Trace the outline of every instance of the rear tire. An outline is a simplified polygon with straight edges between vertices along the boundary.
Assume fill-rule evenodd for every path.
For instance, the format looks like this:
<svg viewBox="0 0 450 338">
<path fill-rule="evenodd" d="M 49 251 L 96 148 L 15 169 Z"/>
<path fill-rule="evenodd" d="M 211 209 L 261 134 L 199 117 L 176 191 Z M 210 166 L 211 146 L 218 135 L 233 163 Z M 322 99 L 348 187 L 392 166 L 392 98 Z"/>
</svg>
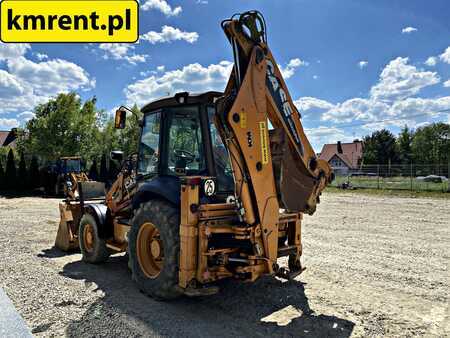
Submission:
<svg viewBox="0 0 450 338">
<path fill-rule="evenodd" d="M 180 241 L 179 232 L 179 223 L 180 217 L 179 210 L 169 203 L 163 200 L 156 199 L 142 204 L 135 212 L 132 222 L 132 226 L 129 235 L 129 259 L 132 272 L 132 277 L 142 292 L 158 300 L 167 300 L 174 299 L 182 295 L 182 291 L 178 285 Z"/>
<path fill-rule="evenodd" d="M 94 217 L 88 214 L 84 214 L 80 221 L 79 232 L 79 244 L 82 255 L 82 260 L 86 262 L 95 264 L 105 262 L 109 258 L 110 254 L 108 249 L 106 245 L 106 241 L 99 237 L 99 232 L 98 225 Z"/>
</svg>

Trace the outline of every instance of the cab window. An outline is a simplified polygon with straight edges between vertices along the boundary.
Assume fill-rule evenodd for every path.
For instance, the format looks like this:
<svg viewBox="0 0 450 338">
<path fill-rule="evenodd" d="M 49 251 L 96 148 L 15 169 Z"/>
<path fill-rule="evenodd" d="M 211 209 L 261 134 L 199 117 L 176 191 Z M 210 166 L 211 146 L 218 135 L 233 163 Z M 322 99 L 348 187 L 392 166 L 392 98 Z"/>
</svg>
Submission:
<svg viewBox="0 0 450 338">
<path fill-rule="evenodd" d="M 215 111 L 214 107 L 208 107 L 208 114 L 210 129 L 211 137 L 212 149 L 214 160 L 218 186 L 218 190 L 224 192 L 230 192 L 234 191 L 234 181 L 229 157 L 228 152 L 217 130 L 213 121 L 214 117 Z"/>
<path fill-rule="evenodd" d="M 179 175 L 192 175 L 204 173 L 206 169 L 205 158 L 203 148 L 203 143 L 198 110 L 198 106 L 184 106 L 186 107 L 171 108 L 169 116 L 168 165 L 169 173 Z"/>
<path fill-rule="evenodd" d="M 149 114 L 144 117 L 144 124 L 142 132 L 139 150 L 139 158 L 138 173 L 144 175 L 150 175 L 158 173 L 159 153 L 159 139 L 160 129 L 161 113 L 159 112 Z"/>
</svg>

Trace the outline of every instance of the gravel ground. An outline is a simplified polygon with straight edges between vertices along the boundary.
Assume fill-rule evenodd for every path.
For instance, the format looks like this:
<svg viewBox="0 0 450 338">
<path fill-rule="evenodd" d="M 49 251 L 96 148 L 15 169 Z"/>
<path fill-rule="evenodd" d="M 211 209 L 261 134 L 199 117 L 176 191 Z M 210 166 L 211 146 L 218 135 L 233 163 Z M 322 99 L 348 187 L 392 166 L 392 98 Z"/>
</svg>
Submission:
<svg viewBox="0 0 450 338">
<path fill-rule="evenodd" d="M 450 217 L 450 200 L 370 196 L 348 193 L 326 193 L 315 216 L 305 218 L 303 233 L 304 252 L 303 261 L 307 269 L 296 281 L 286 282 L 271 277 L 263 278 L 253 284 L 241 284 L 231 281 L 221 283 L 221 293 L 207 298 L 185 298 L 169 303 L 158 302 L 142 295 L 131 281 L 125 258 L 120 255 L 113 256 L 106 264 L 95 266 L 81 263 L 79 254 L 66 255 L 52 247 L 58 223 L 58 200 L 37 198 L 0 198 L 0 283 L 35 336 L 130 336 L 224 336 L 228 337 L 299 336 L 450 336 Z"/>
</svg>

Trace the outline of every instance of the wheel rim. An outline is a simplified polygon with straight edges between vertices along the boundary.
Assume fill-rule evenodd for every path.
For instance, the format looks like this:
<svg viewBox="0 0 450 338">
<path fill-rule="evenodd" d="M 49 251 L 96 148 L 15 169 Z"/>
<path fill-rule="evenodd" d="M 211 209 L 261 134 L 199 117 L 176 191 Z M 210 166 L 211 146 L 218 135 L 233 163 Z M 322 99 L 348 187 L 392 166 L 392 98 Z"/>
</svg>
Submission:
<svg viewBox="0 0 450 338">
<path fill-rule="evenodd" d="M 152 223 L 148 222 L 141 225 L 138 233 L 136 247 L 138 261 L 141 269 L 147 278 L 156 278 L 160 273 L 162 269 L 164 260 L 164 250 L 162 240 L 161 240 L 159 231 Z"/>
<path fill-rule="evenodd" d="M 87 252 L 92 252 L 94 249 L 94 237 L 95 239 L 94 227 L 90 224 L 89 223 L 85 225 L 83 233 L 83 239 L 84 247 Z"/>
</svg>

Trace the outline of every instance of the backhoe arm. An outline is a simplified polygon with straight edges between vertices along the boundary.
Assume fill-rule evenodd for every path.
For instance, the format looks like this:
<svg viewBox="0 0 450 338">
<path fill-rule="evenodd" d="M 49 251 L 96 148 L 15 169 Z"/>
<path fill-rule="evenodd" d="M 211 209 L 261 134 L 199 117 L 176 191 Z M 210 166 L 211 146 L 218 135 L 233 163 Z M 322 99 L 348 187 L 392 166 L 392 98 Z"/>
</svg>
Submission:
<svg viewBox="0 0 450 338">
<path fill-rule="evenodd" d="M 276 224 L 278 220 L 280 207 L 291 212 L 304 212 L 312 214 L 315 210 L 321 192 L 331 180 L 332 172 L 328 163 L 317 158 L 304 132 L 298 112 L 287 89 L 281 73 L 267 45 L 264 20 L 260 13 L 253 11 L 239 15 L 223 22 L 222 26 L 233 48 L 234 60 L 234 67 L 226 88 L 224 97 L 217 103 L 216 124 L 228 148 L 235 177 L 235 187 L 236 195 L 243 219 L 248 224 L 255 225 L 261 229 L 262 242 L 256 244 L 263 246 L 267 257 L 272 263 L 276 263 L 278 234 Z M 270 125 L 274 128 L 269 131 Z"/>
</svg>

